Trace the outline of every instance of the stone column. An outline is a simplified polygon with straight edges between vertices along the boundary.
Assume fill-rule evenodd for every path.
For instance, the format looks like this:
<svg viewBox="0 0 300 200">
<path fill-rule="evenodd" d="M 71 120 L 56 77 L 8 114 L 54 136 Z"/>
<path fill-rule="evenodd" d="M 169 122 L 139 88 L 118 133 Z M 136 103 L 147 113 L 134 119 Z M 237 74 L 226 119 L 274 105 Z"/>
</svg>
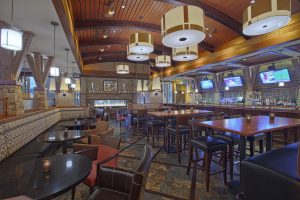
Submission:
<svg viewBox="0 0 300 200">
<path fill-rule="evenodd" d="M 216 93 L 218 92 L 214 93 L 214 104 L 219 105 L 220 103 L 221 97 L 221 93 Z"/>
<path fill-rule="evenodd" d="M 247 106 L 251 106 L 252 104 L 253 95 L 253 91 L 251 90 L 247 90 L 245 94 L 245 105 Z"/>
<path fill-rule="evenodd" d="M 17 81 L 11 81 L 13 80 L 9 81 L 0 81 L 0 99 L 2 100 L 5 98 L 7 98 L 6 106 L 5 104 L 6 109 L 7 116 L 24 114 L 24 109 L 22 93 L 21 89 L 22 83 Z"/>
<path fill-rule="evenodd" d="M 43 110 L 48 109 L 48 104 L 47 89 L 45 88 L 34 88 L 34 95 L 36 99 L 34 108 L 35 108 L 39 110 Z"/>
</svg>

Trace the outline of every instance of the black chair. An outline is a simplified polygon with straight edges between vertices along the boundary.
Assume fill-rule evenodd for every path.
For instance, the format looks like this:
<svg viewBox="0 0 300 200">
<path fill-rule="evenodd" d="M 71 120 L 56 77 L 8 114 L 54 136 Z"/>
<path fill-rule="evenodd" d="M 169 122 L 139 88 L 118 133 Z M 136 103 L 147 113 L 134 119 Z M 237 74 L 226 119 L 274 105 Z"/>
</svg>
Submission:
<svg viewBox="0 0 300 200">
<path fill-rule="evenodd" d="M 248 200 L 299 200 L 300 183 L 300 179 L 297 173 L 298 169 L 298 149 L 299 143 L 295 143 L 285 147 L 262 154 L 252 157 L 242 162 L 241 167 L 241 181 L 245 199 Z"/>
<path fill-rule="evenodd" d="M 197 171 L 197 163 L 201 160 L 198 155 L 198 151 L 201 150 L 200 151 L 204 152 L 204 161 L 203 159 L 205 177 L 206 185 L 206 191 L 209 191 L 210 170 L 210 166 L 212 161 L 213 154 L 221 151 L 221 155 L 223 171 L 224 184 L 227 185 L 227 143 L 223 141 L 213 137 L 209 136 L 202 136 L 194 137 L 195 133 L 198 131 L 193 128 L 197 126 L 198 120 L 192 120 L 190 124 L 190 141 L 189 160 L 187 172 L 187 174 L 189 174 L 192 161 L 194 164 L 194 170 Z M 195 150 L 196 159 L 194 161 L 193 156 Z M 197 173 L 195 171 L 193 175 L 194 180 Z M 193 182 L 192 180 L 192 184 L 193 186 Z"/>
<path fill-rule="evenodd" d="M 146 144 L 144 154 L 142 158 L 140 163 L 135 171 L 131 171 L 118 168 L 116 169 L 108 167 L 100 166 L 98 168 L 98 189 L 90 196 L 89 200 L 131 200 L 135 200 L 144 199 L 144 191 L 153 156 L 152 146 Z"/>
</svg>

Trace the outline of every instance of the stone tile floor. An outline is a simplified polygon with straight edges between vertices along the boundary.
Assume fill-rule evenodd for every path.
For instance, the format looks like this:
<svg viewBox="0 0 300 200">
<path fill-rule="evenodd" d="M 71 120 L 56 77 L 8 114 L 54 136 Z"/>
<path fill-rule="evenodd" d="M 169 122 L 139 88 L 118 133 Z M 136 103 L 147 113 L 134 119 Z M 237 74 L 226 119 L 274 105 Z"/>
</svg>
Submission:
<svg viewBox="0 0 300 200">
<path fill-rule="evenodd" d="M 190 190 L 192 173 L 189 175 L 186 174 L 187 165 L 188 151 L 182 152 L 182 164 L 178 164 L 177 159 L 177 154 L 167 153 L 162 149 L 162 138 L 157 142 L 156 140 L 154 149 L 155 157 L 151 167 L 146 187 L 146 191 L 145 199 L 154 200 L 177 199 L 179 200 L 184 199 L 188 199 Z M 121 154 L 118 161 L 120 166 L 124 168 L 135 169 L 139 162 L 139 160 L 142 156 L 143 152 L 143 148 L 147 141 L 146 140 L 145 133 L 140 132 L 134 136 L 123 128 L 117 127 L 115 122 L 111 121 L 110 126 L 115 128 L 115 137 L 122 137 L 121 148 L 122 149 L 126 148 Z M 198 169 L 196 191 L 196 198 L 200 200 L 232 200 L 236 198 L 229 193 L 227 188 L 223 182 L 222 174 L 220 173 L 211 176 L 210 181 L 210 191 L 206 193 L 205 188 L 203 172 Z M 85 184 L 80 184 L 76 189 L 75 200 L 83 200 L 88 199 L 89 193 L 89 189 Z M 54 199 L 58 200 L 64 200 L 71 199 L 71 191 Z M 235 179 L 238 179 L 238 164 L 235 167 Z M 221 169 L 217 164 L 212 164 L 213 170 Z"/>
</svg>

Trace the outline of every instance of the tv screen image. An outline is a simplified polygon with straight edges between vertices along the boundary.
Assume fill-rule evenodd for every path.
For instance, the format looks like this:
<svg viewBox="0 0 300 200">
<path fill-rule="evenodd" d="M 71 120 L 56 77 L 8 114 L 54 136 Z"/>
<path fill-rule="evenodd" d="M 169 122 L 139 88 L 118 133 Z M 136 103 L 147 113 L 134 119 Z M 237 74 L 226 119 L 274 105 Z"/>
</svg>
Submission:
<svg viewBox="0 0 300 200">
<path fill-rule="evenodd" d="M 202 80 L 201 83 L 201 88 L 204 89 L 212 89 L 213 88 L 213 84 L 212 80 Z"/>
<path fill-rule="evenodd" d="M 283 70 L 270 71 L 262 72 L 260 73 L 260 77 L 262 81 L 263 84 L 267 84 L 283 82 L 290 82 L 290 76 L 288 70 L 289 69 L 281 69 Z"/>
<path fill-rule="evenodd" d="M 237 77 L 230 77 L 224 78 L 224 82 L 226 87 L 238 87 L 243 86 L 243 84 L 240 76 L 235 76 Z"/>
</svg>

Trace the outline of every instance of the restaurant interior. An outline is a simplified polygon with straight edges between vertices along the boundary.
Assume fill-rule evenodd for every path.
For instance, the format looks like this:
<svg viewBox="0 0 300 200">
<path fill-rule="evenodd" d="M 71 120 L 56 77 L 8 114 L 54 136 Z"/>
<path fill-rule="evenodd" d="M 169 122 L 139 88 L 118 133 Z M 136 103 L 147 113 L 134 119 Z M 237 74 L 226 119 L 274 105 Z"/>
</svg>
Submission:
<svg viewBox="0 0 300 200">
<path fill-rule="evenodd" d="M 15 200 L 47 199 L 64 200 L 169 200 L 300 200 L 300 0 L 0 0 L 0 199 Z"/>
</svg>

